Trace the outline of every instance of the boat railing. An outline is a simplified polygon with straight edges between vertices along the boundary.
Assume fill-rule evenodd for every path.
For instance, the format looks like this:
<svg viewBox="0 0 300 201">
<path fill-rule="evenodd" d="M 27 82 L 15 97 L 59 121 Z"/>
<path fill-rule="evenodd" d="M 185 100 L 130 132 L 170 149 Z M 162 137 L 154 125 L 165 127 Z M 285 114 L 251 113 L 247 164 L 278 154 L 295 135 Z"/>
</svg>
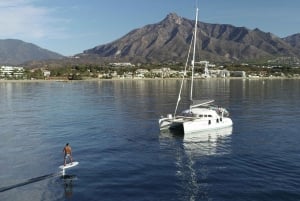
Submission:
<svg viewBox="0 0 300 201">
<path fill-rule="evenodd" d="M 221 116 L 225 116 L 225 117 L 229 116 L 229 113 L 227 109 L 226 108 L 214 105 L 210 105 L 209 108 L 210 109 L 216 111 L 217 114 Z"/>
</svg>

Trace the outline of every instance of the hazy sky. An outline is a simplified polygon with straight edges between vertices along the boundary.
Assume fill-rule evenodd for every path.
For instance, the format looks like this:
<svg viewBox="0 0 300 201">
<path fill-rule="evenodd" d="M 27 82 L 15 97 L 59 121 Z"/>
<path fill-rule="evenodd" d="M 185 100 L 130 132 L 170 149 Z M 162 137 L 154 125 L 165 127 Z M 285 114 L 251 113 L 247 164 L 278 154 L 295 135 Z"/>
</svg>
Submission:
<svg viewBox="0 0 300 201">
<path fill-rule="evenodd" d="M 297 33 L 300 33 L 300 14 L 299 10 L 300 6 L 300 0 L 201 0 L 0 0 L 0 39 L 18 39 L 35 44 L 41 47 L 67 56 L 80 53 L 84 50 L 92 48 L 98 45 L 109 43 L 117 39 L 126 34 L 133 29 L 140 28 L 148 24 L 153 24 L 158 22 L 165 18 L 167 14 L 174 12 L 183 17 L 194 20 L 195 6 L 197 4 L 200 10 L 199 15 L 199 20 L 204 22 L 211 23 L 231 24 L 235 26 L 243 26 L 251 29 L 258 28 L 266 32 L 270 32 L 280 37 L 283 37 Z"/>
</svg>

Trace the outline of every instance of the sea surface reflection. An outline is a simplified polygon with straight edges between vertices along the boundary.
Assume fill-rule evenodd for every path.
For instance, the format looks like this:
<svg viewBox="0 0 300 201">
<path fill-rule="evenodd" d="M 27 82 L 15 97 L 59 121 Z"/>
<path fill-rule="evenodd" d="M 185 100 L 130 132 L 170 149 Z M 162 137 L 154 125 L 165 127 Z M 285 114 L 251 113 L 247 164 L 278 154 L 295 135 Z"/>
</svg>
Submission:
<svg viewBox="0 0 300 201">
<path fill-rule="evenodd" d="M 230 154 L 231 136 L 233 128 L 231 127 L 221 129 L 191 133 L 191 134 L 176 133 L 167 130 L 160 132 L 160 141 L 162 146 L 175 143 L 176 147 L 174 151 L 176 160 L 176 176 L 180 182 L 180 187 L 177 193 L 180 200 L 209 200 L 210 198 L 209 191 L 210 185 L 207 180 L 209 176 L 210 172 L 209 168 L 206 164 L 207 158 L 218 155 L 221 156 L 226 154 Z M 223 168 L 221 166 L 215 168 Z"/>
<path fill-rule="evenodd" d="M 300 162 L 299 158 L 300 148 L 299 122 L 300 116 L 300 80 L 296 79 L 253 80 L 231 79 L 206 79 L 195 81 L 195 97 L 202 99 L 215 99 L 216 103 L 228 108 L 234 124 L 232 129 L 189 135 L 176 135 L 172 133 L 160 133 L 158 123 L 159 116 L 174 111 L 180 84 L 179 80 L 107 80 L 91 82 L 60 82 L 26 83 L 0 82 L 0 200 L 15 200 L 50 201 L 71 200 L 75 201 L 90 200 L 124 201 L 141 200 L 161 200 L 184 201 L 188 200 L 223 201 L 277 201 L 300 200 Z M 63 163 L 62 149 L 67 141 L 72 145 L 74 159 L 81 164 L 66 173 L 70 178 L 62 178 L 57 167 Z M 183 105 L 178 111 L 187 107 L 189 100 L 188 94 L 183 93 L 182 98 Z"/>
</svg>

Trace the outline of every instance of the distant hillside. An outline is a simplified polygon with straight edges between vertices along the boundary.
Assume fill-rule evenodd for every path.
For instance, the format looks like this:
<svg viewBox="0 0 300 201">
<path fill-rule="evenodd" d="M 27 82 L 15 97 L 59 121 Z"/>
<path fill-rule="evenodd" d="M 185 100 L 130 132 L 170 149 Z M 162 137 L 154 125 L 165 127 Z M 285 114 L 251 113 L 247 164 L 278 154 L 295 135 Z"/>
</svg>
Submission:
<svg viewBox="0 0 300 201">
<path fill-rule="evenodd" d="M 194 21 L 180 17 L 174 13 L 170 13 L 165 19 L 158 23 L 147 25 L 141 28 L 133 30 L 119 39 L 107 44 L 97 46 L 91 49 L 85 50 L 79 57 L 89 57 L 92 55 L 96 55 L 106 60 L 140 62 L 156 62 L 185 61 L 188 49 L 192 36 Z M 282 39 L 270 33 L 266 33 L 258 29 L 251 30 L 244 27 L 236 27 L 231 25 L 219 24 L 212 24 L 200 22 L 199 24 L 198 45 L 199 55 L 198 60 L 229 61 L 255 60 L 265 58 L 270 58 L 278 56 L 287 56 L 300 57 L 299 48 L 300 44 L 298 35 L 297 39 L 290 39 L 288 38 Z"/>
<path fill-rule="evenodd" d="M 34 60 L 40 61 L 41 60 L 56 59 L 60 59 L 64 57 L 63 56 L 59 54 L 41 48 L 33 44 L 24 42 L 20 40 L 10 39 L 6 39 L 4 40 L 0 40 L 0 65 L 5 65 L 3 64 L 12 65 L 19 65 L 25 62 L 26 62 Z"/>
<path fill-rule="evenodd" d="M 285 38 L 282 39 L 291 45 L 291 46 L 297 48 L 300 53 L 300 33 L 299 33 L 297 34 L 296 34 L 289 36 Z"/>
</svg>

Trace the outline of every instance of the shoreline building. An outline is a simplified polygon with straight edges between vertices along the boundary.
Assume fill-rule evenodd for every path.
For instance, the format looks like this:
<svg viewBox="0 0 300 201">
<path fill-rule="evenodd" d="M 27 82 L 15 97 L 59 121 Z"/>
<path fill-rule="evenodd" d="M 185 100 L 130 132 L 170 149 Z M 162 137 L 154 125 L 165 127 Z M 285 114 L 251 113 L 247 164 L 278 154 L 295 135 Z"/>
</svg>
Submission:
<svg viewBox="0 0 300 201">
<path fill-rule="evenodd" d="M 1 66 L 0 69 L 0 76 L 1 78 L 14 77 L 16 78 L 21 77 L 24 75 L 24 67 L 20 67 L 8 66 Z"/>
</svg>

